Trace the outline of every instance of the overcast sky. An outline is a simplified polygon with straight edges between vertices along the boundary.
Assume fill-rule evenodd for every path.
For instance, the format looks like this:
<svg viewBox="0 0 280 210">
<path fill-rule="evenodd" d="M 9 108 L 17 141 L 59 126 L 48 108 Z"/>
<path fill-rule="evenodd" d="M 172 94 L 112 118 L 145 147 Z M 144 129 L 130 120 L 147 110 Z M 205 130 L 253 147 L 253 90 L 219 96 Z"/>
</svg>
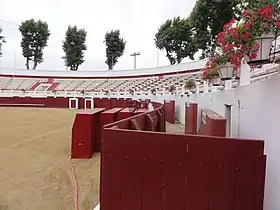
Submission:
<svg viewBox="0 0 280 210">
<path fill-rule="evenodd" d="M 2 26 L 4 31 L 3 35 L 7 36 L 7 42 L 3 47 L 3 57 L 1 60 L 1 68 L 14 68 L 18 69 L 25 68 L 25 62 L 21 54 L 21 50 L 20 45 L 21 37 L 16 24 L 20 24 L 24 20 L 33 18 L 47 21 L 51 34 L 48 42 L 48 46 L 44 51 L 44 62 L 37 67 L 41 70 L 65 70 L 64 63 L 62 59 L 63 53 L 61 47 L 68 25 L 76 25 L 87 30 L 87 40 L 86 42 L 88 49 L 85 53 L 85 61 L 80 68 L 82 70 L 106 70 L 108 66 L 104 63 L 105 59 L 105 47 L 103 42 L 105 33 L 113 29 L 120 29 L 121 35 L 127 42 L 125 53 L 119 60 L 114 69 L 133 69 L 133 58 L 129 56 L 131 52 L 138 51 L 142 54 L 137 59 L 137 68 L 157 67 L 157 51 L 154 45 L 154 35 L 157 31 L 158 27 L 167 19 L 177 16 L 185 17 L 189 15 L 195 3 L 195 0 L 104 0 L 100 1 L 86 0 L 0 0 L 0 26 Z M 159 66 L 163 66 L 169 64 L 164 52 L 159 52 Z M 186 58 L 183 62 L 188 60 Z"/>
</svg>

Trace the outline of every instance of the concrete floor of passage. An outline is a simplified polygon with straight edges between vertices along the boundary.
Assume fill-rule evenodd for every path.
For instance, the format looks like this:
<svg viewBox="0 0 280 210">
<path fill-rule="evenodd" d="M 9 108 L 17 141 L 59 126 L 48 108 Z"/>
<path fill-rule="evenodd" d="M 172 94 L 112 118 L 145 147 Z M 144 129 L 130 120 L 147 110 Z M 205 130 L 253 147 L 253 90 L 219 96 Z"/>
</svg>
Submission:
<svg viewBox="0 0 280 210">
<path fill-rule="evenodd" d="M 169 124 L 171 123 L 166 122 L 166 131 L 167 133 L 171 133 L 184 134 L 185 127 L 184 126 L 184 125 L 178 123 L 174 124 Z"/>
</svg>

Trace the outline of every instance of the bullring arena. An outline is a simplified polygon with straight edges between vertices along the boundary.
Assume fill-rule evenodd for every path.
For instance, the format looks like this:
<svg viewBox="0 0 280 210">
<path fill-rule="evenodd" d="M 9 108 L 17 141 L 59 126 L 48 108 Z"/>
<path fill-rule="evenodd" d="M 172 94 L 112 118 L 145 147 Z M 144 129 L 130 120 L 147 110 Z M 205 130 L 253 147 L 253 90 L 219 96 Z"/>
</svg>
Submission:
<svg viewBox="0 0 280 210">
<path fill-rule="evenodd" d="M 231 88 L 226 88 L 222 82 L 218 87 L 201 81 L 201 68 L 205 65 L 204 60 L 174 66 L 133 71 L 98 72 L 94 73 L 73 72 L 17 71 L 12 74 L 2 69 L 0 73 L 0 86 L 1 90 L 0 105 L 1 138 L 0 147 L 0 209 L 43 209 L 77 209 L 84 210 L 98 208 L 105 210 L 117 209 L 128 210 L 134 209 L 151 210 L 164 209 L 168 210 L 175 209 L 223 210 L 227 209 L 242 210 L 254 209 L 261 210 L 265 199 L 264 205 L 273 210 L 276 205 L 272 200 L 270 190 L 279 185 L 270 185 L 275 181 L 271 172 L 272 168 L 278 167 L 275 163 L 275 154 L 272 150 L 274 137 L 265 135 L 259 131 L 253 132 L 254 128 L 249 125 L 264 126 L 261 121 L 256 121 L 253 113 L 261 113 L 262 101 L 255 105 L 250 102 L 266 96 L 269 89 L 277 88 L 280 68 L 278 64 L 269 64 L 258 67 L 251 67 L 250 82 L 245 86 L 239 86 L 239 81 L 233 80 Z M 196 90 L 191 92 L 184 89 L 184 81 L 190 77 L 197 81 Z M 229 115 L 224 103 L 233 105 Z M 168 89 L 171 83 L 176 87 L 172 93 Z M 274 115 L 266 115 L 266 120 L 273 120 Z M 266 160 L 266 154 L 271 155 L 271 159 Z M 259 93 L 254 97 L 254 90 Z M 268 168 L 265 176 L 266 164 Z M 269 139 L 271 146 L 267 145 Z"/>
</svg>

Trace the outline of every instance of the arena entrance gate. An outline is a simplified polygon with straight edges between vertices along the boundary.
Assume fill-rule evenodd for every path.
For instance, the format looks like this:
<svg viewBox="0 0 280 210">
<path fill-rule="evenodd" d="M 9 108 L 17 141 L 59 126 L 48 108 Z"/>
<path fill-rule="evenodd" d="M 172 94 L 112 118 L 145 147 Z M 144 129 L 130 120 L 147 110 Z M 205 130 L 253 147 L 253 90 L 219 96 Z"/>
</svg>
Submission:
<svg viewBox="0 0 280 210">
<path fill-rule="evenodd" d="M 69 108 L 72 109 L 78 109 L 78 98 L 69 98 Z"/>
<path fill-rule="evenodd" d="M 94 107 L 94 102 L 93 98 L 85 98 L 84 101 L 84 109 L 88 110 L 89 109 L 93 109 Z"/>
</svg>

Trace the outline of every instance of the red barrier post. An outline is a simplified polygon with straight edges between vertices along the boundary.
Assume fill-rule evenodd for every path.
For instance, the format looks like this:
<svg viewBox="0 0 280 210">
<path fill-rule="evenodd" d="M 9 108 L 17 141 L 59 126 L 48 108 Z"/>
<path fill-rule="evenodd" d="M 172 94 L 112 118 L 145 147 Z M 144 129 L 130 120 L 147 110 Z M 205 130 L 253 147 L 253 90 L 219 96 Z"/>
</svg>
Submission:
<svg viewBox="0 0 280 210">
<path fill-rule="evenodd" d="M 84 110 L 77 113 L 76 116 L 72 129 L 72 139 L 71 154 L 71 158 L 83 158 L 88 159 L 92 156 L 96 146 L 96 142 L 98 142 L 101 136 L 100 135 L 101 131 L 100 122 L 100 118 L 101 112 L 105 110 L 104 108 L 96 108 L 92 110 Z"/>
<path fill-rule="evenodd" d="M 201 136 L 202 135 L 213 136 L 225 137 L 226 135 L 226 118 L 218 114 L 210 109 L 202 109 L 201 112 L 200 131 Z"/>
<path fill-rule="evenodd" d="M 175 100 L 164 100 L 164 106 L 166 121 L 172 124 L 175 124 Z"/>
<path fill-rule="evenodd" d="M 96 152 L 100 152 L 101 150 L 102 141 L 103 131 L 103 126 L 117 121 L 118 119 L 118 113 L 124 108 L 112 108 L 114 109 L 107 110 L 101 113 L 100 121 L 101 131 L 101 135 L 99 139 L 97 139 L 96 144 L 95 150 Z"/>
<path fill-rule="evenodd" d="M 185 134 L 197 134 L 197 126 L 198 108 L 198 104 L 196 103 L 190 102 L 186 102 L 185 105 Z"/>
</svg>

